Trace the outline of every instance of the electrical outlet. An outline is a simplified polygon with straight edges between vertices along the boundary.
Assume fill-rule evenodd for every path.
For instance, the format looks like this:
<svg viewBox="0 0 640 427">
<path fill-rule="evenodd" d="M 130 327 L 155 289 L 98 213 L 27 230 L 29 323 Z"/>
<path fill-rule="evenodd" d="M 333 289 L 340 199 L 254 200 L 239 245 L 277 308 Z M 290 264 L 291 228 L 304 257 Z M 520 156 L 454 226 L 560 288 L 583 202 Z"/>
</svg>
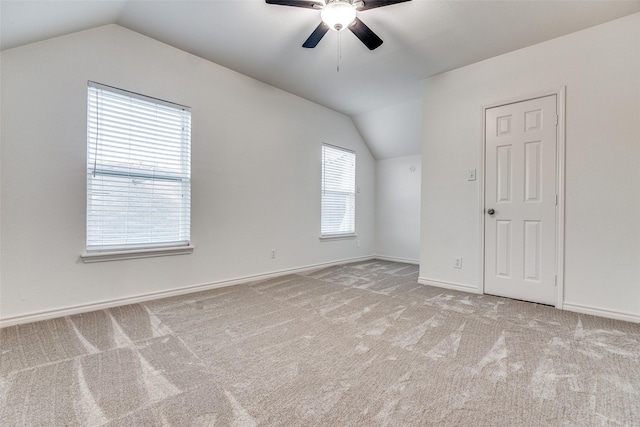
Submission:
<svg viewBox="0 0 640 427">
<path fill-rule="evenodd" d="M 462 257 L 454 257 L 454 259 L 453 268 L 460 269 L 462 269 Z"/>
<path fill-rule="evenodd" d="M 275 259 L 276 255 L 276 253 L 275 249 L 272 249 L 271 252 L 271 258 L 274 259 Z"/>
</svg>

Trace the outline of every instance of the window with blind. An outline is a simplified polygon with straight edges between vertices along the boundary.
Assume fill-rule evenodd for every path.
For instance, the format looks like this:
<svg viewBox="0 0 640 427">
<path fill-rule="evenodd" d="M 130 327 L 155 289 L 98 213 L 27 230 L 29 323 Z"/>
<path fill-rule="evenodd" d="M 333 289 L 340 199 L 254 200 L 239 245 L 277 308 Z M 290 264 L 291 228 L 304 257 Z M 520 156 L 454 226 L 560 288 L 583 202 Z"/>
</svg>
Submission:
<svg viewBox="0 0 640 427">
<path fill-rule="evenodd" d="M 321 220 L 321 237 L 333 237 L 346 236 L 355 234 L 355 174 L 356 156 L 354 152 L 323 143 L 322 149 Z"/>
<path fill-rule="evenodd" d="M 88 253 L 188 246 L 190 242 L 190 179 L 191 111 L 187 107 L 102 85 L 89 81 L 88 90 L 87 138 L 87 235 L 86 248 Z"/>
</svg>

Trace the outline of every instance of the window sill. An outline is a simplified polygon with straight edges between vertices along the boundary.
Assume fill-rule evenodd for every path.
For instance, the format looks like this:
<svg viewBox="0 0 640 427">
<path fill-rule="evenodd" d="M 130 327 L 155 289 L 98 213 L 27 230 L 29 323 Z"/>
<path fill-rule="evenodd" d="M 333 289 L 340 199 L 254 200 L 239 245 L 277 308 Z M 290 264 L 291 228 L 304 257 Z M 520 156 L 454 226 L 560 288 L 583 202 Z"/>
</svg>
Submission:
<svg viewBox="0 0 640 427">
<path fill-rule="evenodd" d="M 340 240 L 347 239 L 352 239 L 357 237 L 357 234 L 353 233 L 348 234 L 328 235 L 322 235 L 318 238 L 322 241 Z"/>
<path fill-rule="evenodd" d="M 84 263 L 90 263 L 111 261 L 131 259 L 155 257 L 166 256 L 191 254 L 194 250 L 194 246 L 190 245 L 188 246 L 172 247 L 152 248 L 132 250 L 101 252 L 96 252 L 84 253 L 80 256 Z"/>
</svg>

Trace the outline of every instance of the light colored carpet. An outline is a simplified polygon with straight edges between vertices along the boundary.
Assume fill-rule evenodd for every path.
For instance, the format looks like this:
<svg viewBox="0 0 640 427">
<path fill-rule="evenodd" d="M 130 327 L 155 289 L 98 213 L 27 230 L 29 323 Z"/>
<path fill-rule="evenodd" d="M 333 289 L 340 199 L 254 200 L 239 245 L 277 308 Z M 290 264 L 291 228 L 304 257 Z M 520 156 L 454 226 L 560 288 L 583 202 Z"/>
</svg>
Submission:
<svg viewBox="0 0 640 427">
<path fill-rule="evenodd" d="M 575 426 L 640 425 L 640 325 L 574 314 L 539 305 L 488 296 L 473 295 L 418 285 L 416 266 L 374 260 L 226 288 L 1 329 L 0 422 L 3 426 L 107 425 L 112 426 L 415 426 L 419 425 L 466 426 L 570 425 Z"/>
</svg>

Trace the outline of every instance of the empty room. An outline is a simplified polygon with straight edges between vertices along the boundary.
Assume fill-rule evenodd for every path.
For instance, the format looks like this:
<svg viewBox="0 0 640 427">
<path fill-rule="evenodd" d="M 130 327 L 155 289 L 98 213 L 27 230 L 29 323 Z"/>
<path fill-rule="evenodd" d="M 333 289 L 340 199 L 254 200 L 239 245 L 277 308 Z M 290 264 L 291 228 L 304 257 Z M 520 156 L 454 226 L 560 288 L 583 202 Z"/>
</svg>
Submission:
<svg viewBox="0 0 640 427">
<path fill-rule="evenodd" d="M 0 1 L 0 426 L 639 426 L 640 419 L 640 0 L 226 0 Z"/>
</svg>

